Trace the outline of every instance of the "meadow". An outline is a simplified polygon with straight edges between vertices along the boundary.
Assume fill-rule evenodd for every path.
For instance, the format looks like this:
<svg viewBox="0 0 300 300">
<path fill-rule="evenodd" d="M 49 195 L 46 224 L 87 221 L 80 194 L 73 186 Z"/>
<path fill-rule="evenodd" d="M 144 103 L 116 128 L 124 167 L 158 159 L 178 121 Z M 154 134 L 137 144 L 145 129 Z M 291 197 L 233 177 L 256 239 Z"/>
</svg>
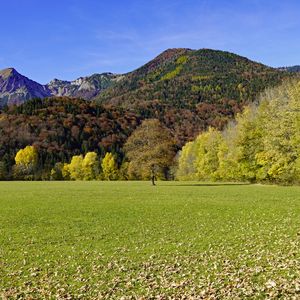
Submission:
<svg viewBox="0 0 300 300">
<path fill-rule="evenodd" d="M 0 182 L 0 298 L 7 299 L 248 299 L 282 298 L 299 300 L 300 294 L 300 187 L 288 187 L 234 184 L 215 184 L 188 182 L 159 182 L 155 188 L 148 182 Z"/>
</svg>

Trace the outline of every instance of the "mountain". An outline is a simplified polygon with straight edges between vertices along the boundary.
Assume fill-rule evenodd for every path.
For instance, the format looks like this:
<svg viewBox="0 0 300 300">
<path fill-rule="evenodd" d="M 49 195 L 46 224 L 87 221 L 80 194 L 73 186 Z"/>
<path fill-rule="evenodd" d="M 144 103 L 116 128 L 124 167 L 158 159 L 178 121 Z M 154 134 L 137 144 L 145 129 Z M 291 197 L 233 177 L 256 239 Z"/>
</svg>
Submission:
<svg viewBox="0 0 300 300">
<path fill-rule="evenodd" d="M 254 101 L 264 89 L 279 84 L 282 80 L 297 76 L 296 72 L 289 72 L 285 69 L 275 69 L 229 52 L 207 49 L 194 50 L 186 48 L 176 48 L 166 50 L 148 63 L 129 73 L 121 75 L 117 75 L 110 73 L 96 74 L 86 77 L 81 77 L 73 81 L 66 81 L 55 79 L 44 86 L 21 75 L 14 69 L 6 69 L 0 72 L 0 107 L 13 104 L 21 104 L 32 98 L 39 98 L 63 96 L 92 100 L 107 107 L 118 107 L 130 111 L 141 119 L 152 118 L 159 118 L 174 134 L 177 143 L 180 147 L 188 140 L 193 138 L 201 131 L 211 126 L 221 129 L 247 104 Z"/>
<path fill-rule="evenodd" d="M 158 118 L 174 132 L 177 141 L 180 146 L 192 137 L 209 126 L 216 127 L 221 130 L 235 114 L 241 111 L 246 104 L 254 101 L 265 88 L 275 86 L 285 79 L 293 77 L 294 74 L 269 67 L 246 58 L 229 52 L 207 49 L 194 50 L 183 48 L 167 50 L 148 63 L 134 71 L 124 75 L 122 79 L 98 95 L 95 99 L 98 103 L 120 106 L 146 118 L 153 117 Z"/>
<path fill-rule="evenodd" d="M 7 105 L 9 106 L 15 104 L 19 105 L 33 98 L 42 98 L 54 96 L 66 96 L 86 99 L 84 100 L 89 100 L 98 95 L 103 90 L 107 88 L 122 78 L 122 76 L 110 73 L 96 74 L 86 77 L 81 77 L 73 81 L 66 81 L 55 79 L 48 84 L 42 85 L 20 74 L 14 68 L 9 68 L 0 71 L 0 107 Z"/>
<path fill-rule="evenodd" d="M 246 58 L 229 52 L 207 49 L 195 50 L 180 48 L 167 50 L 145 65 L 138 69 L 125 75 L 117 84 L 113 85 L 95 99 L 100 102 L 120 104 L 124 106 L 131 106 L 143 100 L 157 100 L 174 105 L 178 107 L 190 107 L 192 103 L 196 104 L 204 101 L 215 102 L 224 97 L 237 101 L 250 100 L 255 97 L 258 91 L 264 89 L 271 81 L 275 80 L 274 85 L 284 77 L 289 77 L 289 74 L 282 72 L 278 70 L 250 60 Z"/>
<path fill-rule="evenodd" d="M 20 104 L 27 100 L 34 98 L 42 98 L 50 96 L 51 94 L 47 87 L 35 82 L 20 74 L 13 68 L 8 68 L 0 71 L 0 107 L 7 105 Z"/>
<path fill-rule="evenodd" d="M 73 97 L 82 98 L 86 100 L 90 100 L 97 95 L 103 90 L 111 86 L 113 82 L 117 82 L 122 76 L 110 73 L 104 73 L 102 74 L 95 74 L 91 76 L 87 77 L 81 77 L 73 81 L 65 81 L 56 79 L 52 80 L 49 84 L 46 85 L 46 88 L 50 90 L 52 96 L 66 96 Z"/>
<path fill-rule="evenodd" d="M 282 71 L 293 72 L 300 72 L 300 65 L 296 65 L 294 66 L 287 67 L 283 67 L 277 68 Z"/>
<path fill-rule="evenodd" d="M 144 119 L 157 118 L 170 130 L 178 149 L 188 141 L 194 139 L 199 133 L 211 126 L 221 130 L 247 104 L 255 101 L 263 90 L 276 85 L 287 79 L 299 76 L 299 74 L 269 67 L 232 53 L 207 49 L 195 50 L 180 48 L 165 51 L 143 66 L 129 73 L 121 75 L 114 75 L 110 73 L 98 74 L 72 81 L 53 80 L 47 85 L 43 86 L 19 74 L 13 69 L 1 70 L 0 93 L 0 104 L 23 103 L 17 106 L 10 105 L 1 110 L 0 127 L 0 168 L 3 163 L 9 175 L 13 173 L 14 158 L 17 150 L 33 144 L 38 150 L 40 163 L 39 170 L 44 173 L 38 178 L 49 178 L 51 168 L 58 162 L 68 162 L 73 155 L 83 154 L 89 151 L 96 151 L 102 158 L 107 151 L 115 153 L 120 164 L 124 157 L 123 146 L 129 136 Z M 73 96 L 92 100 L 86 102 Z M 27 100 L 38 97 L 45 99 Z"/>
</svg>

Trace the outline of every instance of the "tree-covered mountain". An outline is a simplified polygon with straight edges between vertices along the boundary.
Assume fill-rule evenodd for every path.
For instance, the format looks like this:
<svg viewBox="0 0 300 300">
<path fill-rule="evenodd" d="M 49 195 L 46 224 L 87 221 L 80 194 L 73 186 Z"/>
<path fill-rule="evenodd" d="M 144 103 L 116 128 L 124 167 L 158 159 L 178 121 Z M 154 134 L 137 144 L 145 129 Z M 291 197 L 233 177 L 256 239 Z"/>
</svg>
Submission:
<svg viewBox="0 0 300 300">
<path fill-rule="evenodd" d="M 271 68 L 243 57 L 227 52 L 204 49 L 200 50 L 182 49 L 169 49 L 139 69 L 123 75 L 114 75 L 110 73 L 98 74 L 81 78 L 72 82 L 56 80 L 45 86 L 39 84 L 19 74 L 12 68 L 0 72 L 0 103 L 3 107 L 0 113 L 0 168 L 4 168 L 11 175 L 16 151 L 32 144 L 39 153 L 38 179 L 45 173 L 45 178 L 49 178 L 50 171 L 57 162 L 69 162 L 72 156 L 93 151 L 102 157 L 108 152 L 116 153 L 119 166 L 124 156 L 123 147 L 129 136 L 143 120 L 151 118 L 159 119 L 168 129 L 178 149 L 211 126 L 220 130 L 246 105 L 256 100 L 259 94 L 268 87 L 272 87 L 285 80 L 299 75 L 294 72 Z M 84 101 L 91 98 L 96 95 L 92 101 Z M 52 95 L 65 96 L 56 97 Z"/>
<path fill-rule="evenodd" d="M 276 85 L 284 79 L 297 76 L 297 73 L 285 70 L 272 68 L 232 53 L 207 49 L 195 50 L 181 48 L 166 50 L 154 59 L 131 73 L 116 75 L 109 73 L 97 74 L 72 81 L 64 81 L 55 79 L 45 86 L 39 84 L 24 77 L 12 69 L 5 70 L 0 73 L 0 103 L 2 107 L 6 104 L 19 104 L 36 97 L 42 98 L 52 96 L 67 96 L 89 100 L 93 99 L 98 103 L 120 107 L 133 113 L 143 119 L 152 118 L 157 118 L 173 132 L 178 145 L 182 146 L 186 141 L 193 138 L 200 132 L 211 126 L 222 129 L 227 122 L 248 103 L 254 101 L 259 93 L 265 89 Z"/>
<path fill-rule="evenodd" d="M 289 72 L 281 71 L 250 60 L 232 53 L 207 49 L 195 50 L 182 48 L 178 49 L 169 49 L 142 67 L 130 73 L 124 75 L 122 79 L 95 97 L 97 102 L 119 106 L 132 111 L 144 118 L 155 117 L 159 119 L 175 132 L 176 139 L 181 143 L 208 127 L 212 126 L 221 129 L 246 104 L 255 100 L 258 94 L 265 89 L 276 85 L 286 78 L 296 76 Z"/>
</svg>

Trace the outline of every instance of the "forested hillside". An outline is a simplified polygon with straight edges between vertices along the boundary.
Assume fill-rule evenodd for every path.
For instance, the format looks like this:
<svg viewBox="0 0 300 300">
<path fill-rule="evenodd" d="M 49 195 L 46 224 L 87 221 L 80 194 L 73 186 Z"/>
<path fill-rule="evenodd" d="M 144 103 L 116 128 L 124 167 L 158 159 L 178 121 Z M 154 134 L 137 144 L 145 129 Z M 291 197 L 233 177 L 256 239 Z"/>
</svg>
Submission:
<svg viewBox="0 0 300 300">
<path fill-rule="evenodd" d="M 122 168 L 125 156 L 123 147 L 131 133 L 146 119 L 158 119 L 162 127 L 169 132 L 176 152 L 186 143 L 211 126 L 220 131 L 247 105 L 255 101 L 262 91 L 298 75 L 299 74 L 271 68 L 232 53 L 212 50 L 169 49 L 142 67 L 130 73 L 115 77 L 111 73 L 109 76 L 114 79 L 104 86 L 99 96 L 92 101 L 67 97 L 56 97 L 30 100 L 18 106 L 8 106 L 2 109 L 0 117 L 0 178 L 22 178 L 14 175 L 15 156 L 17 152 L 27 146 L 33 146 L 39 155 L 34 170 L 21 170 L 25 174 L 34 174 L 37 179 L 48 178 L 56 163 L 70 163 L 73 157 L 83 162 L 83 156 L 92 152 L 91 157 L 97 156 L 96 160 L 98 165 L 105 156 L 115 162 L 117 168 Z M 65 83 L 56 81 L 54 87 L 61 92 Z M 165 168 L 166 179 L 169 175 L 170 168 Z M 69 178 L 80 178 L 70 174 Z"/>
<path fill-rule="evenodd" d="M 33 145 L 37 149 L 39 157 L 38 175 L 39 179 L 45 172 L 45 176 L 49 176 L 50 171 L 56 162 L 68 162 L 73 155 L 84 154 L 90 151 L 95 151 L 100 157 L 104 156 L 106 152 L 116 153 L 120 164 L 123 157 L 122 146 L 132 132 L 140 123 L 140 118 L 132 113 L 112 107 L 108 109 L 103 107 L 94 105 L 83 100 L 72 99 L 66 98 L 57 98 L 35 99 L 17 107 L 11 107 L 0 115 L 0 157 L 2 172 L 11 172 L 11 169 L 15 162 L 14 159 L 17 151 L 29 145 Z"/>
<path fill-rule="evenodd" d="M 132 111 L 144 117 L 157 117 L 170 128 L 174 130 L 176 137 L 180 144 L 194 136 L 199 132 L 210 126 L 222 129 L 229 120 L 247 104 L 254 101 L 258 94 L 268 87 L 275 86 L 285 78 L 296 76 L 288 72 L 280 71 L 252 61 L 246 58 L 227 52 L 205 49 L 200 50 L 180 49 L 169 49 L 139 69 L 125 75 L 123 79 L 101 93 L 95 100 L 101 103 L 109 103 Z"/>
</svg>

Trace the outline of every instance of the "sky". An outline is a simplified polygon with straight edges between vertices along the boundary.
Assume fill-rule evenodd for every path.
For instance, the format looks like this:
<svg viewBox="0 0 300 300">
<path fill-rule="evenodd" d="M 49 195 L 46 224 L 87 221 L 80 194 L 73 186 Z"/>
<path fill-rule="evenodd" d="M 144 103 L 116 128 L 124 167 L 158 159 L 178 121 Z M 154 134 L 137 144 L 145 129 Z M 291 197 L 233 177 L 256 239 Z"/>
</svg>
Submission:
<svg viewBox="0 0 300 300">
<path fill-rule="evenodd" d="M 88 75 L 105 72 L 123 73 L 132 71 L 150 60 L 168 48 L 189 48 L 194 49 L 209 48 L 229 51 L 274 67 L 300 64 L 300 0 L 151 0 L 16 0 L 12 1 L 0 0 L 1 14 L 0 39 L 0 69 L 14 67 L 22 74 L 41 83 L 46 83 L 55 78 L 69 80 Z"/>
</svg>

